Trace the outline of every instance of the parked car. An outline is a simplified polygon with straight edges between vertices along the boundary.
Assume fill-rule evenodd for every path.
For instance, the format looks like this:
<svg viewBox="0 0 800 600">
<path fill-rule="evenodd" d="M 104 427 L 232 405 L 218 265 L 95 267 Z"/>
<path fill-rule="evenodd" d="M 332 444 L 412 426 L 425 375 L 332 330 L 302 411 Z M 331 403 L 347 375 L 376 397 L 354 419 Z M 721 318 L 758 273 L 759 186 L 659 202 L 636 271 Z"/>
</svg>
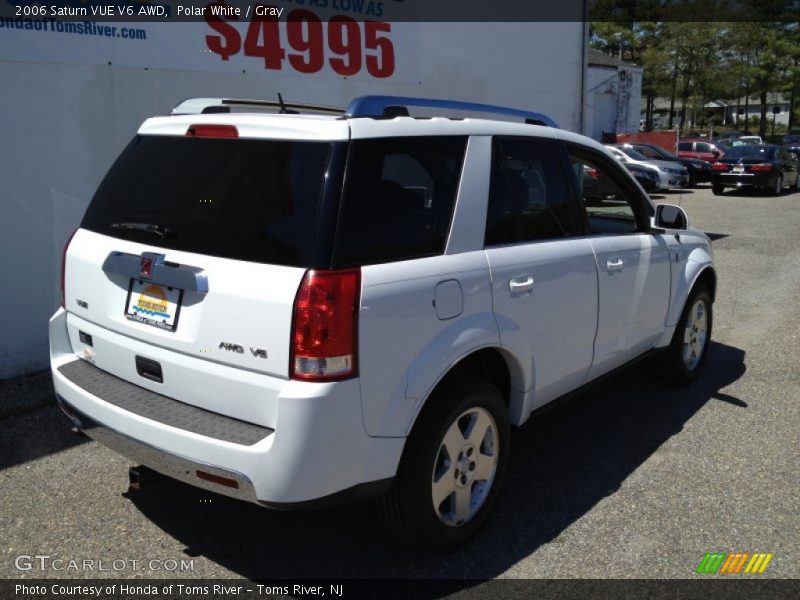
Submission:
<svg viewBox="0 0 800 600">
<path fill-rule="evenodd" d="M 651 169 L 647 169 L 631 163 L 626 163 L 624 165 L 628 171 L 632 174 L 638 183 L 649 193 L 657 190 L 659 183 L 659 176 L 657 172 Z"/>
<path fill-rule="evenodd" d="M 619 161 L 626 164 L 634 164 L 641 167 L 649 167 L 654 168 L 659 177 L 659 190 L 665 190 L 684 186 L 688 184 L 689 178 L 688 172 L 686 168 L 680 164 L 667 161 L 651 160 L 632 149 L 624 147 L 624 145 L 617 144 L 606 146 Z"/>
<path fill-rule="evenodd" d="M 383 96 L 358 98 L 337 115 L 263 114 L 263 107 L 309 111 L 309 105 L 217 99 L 195 100 L 178 115 L 148 119 L 105 176 L 62 257 L 62 304 L 50 321 L 50 357 L 57 402 L 76 427 L 135 462 L 195 486 L 272 508 L 298 509 L 376 497 L 388 530 L 411 545 L 441 550 L 462 544 L 479 530 L 495 503 L 510 461 L 510 425 L 521 425 L 540 408 L 652 352 L 661 351 L 663 374 L 685 384 L 700 375 L 709 350 L 716 280 L 709 237 L 691 228 L 681 207 L 654 204 L 613 156 L 592 139 L 558 129 L 545 115 L 486 105 Z M 479 119 L 406 117 L 408 105 L 458 114 L 458 110 L 519 116 L 519 123 Z M 590 179 L 606 181 L 602 188 L 586 186 Z"/>
<path fill-rule="evenodd" d="M 711 177 L 711 164 L 703 160 L 690 158 L 680 157 L 655 144 L 635 142 L 630 144 L 626 144 L 647 158 L 653 160 L 661 160 L 673 162 L 681 164 L 687 169 L 689 176 L 689 180 L 688 185 L 693 188 L 697 183 L 702 182 L 710 181 Z"/>
<path fill-rule="evenodd" d="M 712 162 L 724 155 L 724 151 L 717 145 L 705 139 L 684 139 L 679 141 L 678 146 L 678 156 L 682 157 L 699 159 Z"/>
<path fill-rule="evenodd" d="M 755 145 L 764 144 L 763 140 L 760 136 L 754 135 L 744 135 L 737 138 L 737 142 L 751 145 Z M 732 144 L 735 146 L 736 144 Z"/>
<path fill-rule="evenodd" d="M 720 134 L 716 138 L 716 143 L 718 144 L 725 141 L 731 141 L 737 139 L 746 133 L 739 131 L 731 131 L 729 132 L 724 132 Z"/>
<path fill-rule="evenodd" d="M 778 145 L 740 145 L 730 149 L 724 157 L 712 164 L 712 190 L 715 195 L 722 195 L 726 188 L 756 188 L 767 189 L 774 195 L 780 194 L 785 186 L 800 189 L 800 179 L 798 175 L 798 158 Z"/>
<path fill-rule="evenodd" d="M 783 144 L 786 149 L 791 152 L 796 153 L 800 151 L 800 135 L 795 134 L 785 135 L 782 141 Z"/>
</svg>

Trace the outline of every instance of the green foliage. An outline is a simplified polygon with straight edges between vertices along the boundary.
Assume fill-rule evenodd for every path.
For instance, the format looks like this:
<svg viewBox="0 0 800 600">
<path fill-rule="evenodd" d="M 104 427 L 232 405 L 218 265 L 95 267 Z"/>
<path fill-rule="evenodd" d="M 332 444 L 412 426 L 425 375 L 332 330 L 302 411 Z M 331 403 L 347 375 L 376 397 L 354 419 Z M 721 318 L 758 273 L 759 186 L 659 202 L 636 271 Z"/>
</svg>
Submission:
<svg viewBox="0 0 800 600">
<path fill-rule="evenodd" d="M 645 97 L 665 97 L 702 115 L 704 106 L 711 100 L 734 101 L 746 94 L 754 101 L 760 101 L 766 112 L 766 102 L 779 92 L 800 96 L 800 27 L 798 23 L 762 19 L 765 14 L 775 19 L 786 17 L 788 8 L 786 0 L 741 0 L 737 3 L 718 0 L 625 0 L 621 1 L 597 0 L 592 7 L 592 16 L 609 19 L 591 22 L 591 46 L 643 67 L 642 91 Z M 713 22 L 712 17 L 727 9 L 735 18 L 754 17 L 752 21 Z M 636 21 L 637 17 L 662 18 L 665 10 L 671 11 L 669 21 Z M 706 11 L 707 19 L 701 20 L 702 11 Z M 761 127 L 765 126 L 766 119 L 762 114 Z"/>
</svg>

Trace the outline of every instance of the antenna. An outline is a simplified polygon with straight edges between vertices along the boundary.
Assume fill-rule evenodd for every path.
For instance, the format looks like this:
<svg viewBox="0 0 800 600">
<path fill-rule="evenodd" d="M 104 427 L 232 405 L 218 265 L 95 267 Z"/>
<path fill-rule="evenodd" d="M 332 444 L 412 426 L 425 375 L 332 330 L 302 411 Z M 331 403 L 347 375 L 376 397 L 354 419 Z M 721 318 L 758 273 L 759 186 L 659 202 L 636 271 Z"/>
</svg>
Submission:
<svg viewBox="0 0 800 600">
<path fill-rule="evenodd" d="M 280 107 L 279 114 L 299 114 L 299 112 L 295 110 L 289 110 L 283 100 L 282 96 L 280 92 L 278 92 L 278 99 Z"/>
</svg>

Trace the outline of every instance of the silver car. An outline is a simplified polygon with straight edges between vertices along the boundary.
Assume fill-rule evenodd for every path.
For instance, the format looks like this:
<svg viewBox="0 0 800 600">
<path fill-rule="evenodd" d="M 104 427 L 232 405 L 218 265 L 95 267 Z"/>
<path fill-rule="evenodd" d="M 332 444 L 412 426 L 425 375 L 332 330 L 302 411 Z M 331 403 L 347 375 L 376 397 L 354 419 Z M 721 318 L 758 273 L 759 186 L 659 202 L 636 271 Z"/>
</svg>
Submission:
<svg viewBox="0 0 800 600">
<path fill-rule="evenodd" d="M 683 187 L 689 184 L 689 174 L 686 167 L 677 162 L 650 159 L 634 149 L 620 145 L 606 145 L 606 148 L 621 162 L 625 164 L 632 164 L 646 168 L 654 169 L 659 177 L 658 190 L 664 190 L 679 187 Z"/>
</svg>

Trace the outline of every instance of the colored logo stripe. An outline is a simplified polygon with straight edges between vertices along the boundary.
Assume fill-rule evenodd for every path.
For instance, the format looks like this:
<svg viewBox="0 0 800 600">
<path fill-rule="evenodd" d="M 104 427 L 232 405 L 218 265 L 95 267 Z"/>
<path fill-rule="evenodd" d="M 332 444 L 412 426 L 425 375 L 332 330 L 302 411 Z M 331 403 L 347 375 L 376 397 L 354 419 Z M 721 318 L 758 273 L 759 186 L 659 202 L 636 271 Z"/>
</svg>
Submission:
<svg viewBox="0 0 800 600">
<path fill-rule="evenodd" d="M 773 557 L 773 553 L 757 553 L 753 555 L 744 572 L 747 573 L 763 573 L 769 563 Z"/>
<path fill-rule="evenodd" d="M 707 553 L 696 570 L 697 573 L 716 573 L 725 558 L 726 554 L 724 553 L 717 553 L 713 554 Z"/>
<path fill-rule="evenodd" d="M 742 573 L 753 574 L 759 574 L 764 572 L 767 566 L 773 557 L 773 553 L 733 553 L 729 554 L 721 552 L 719 553 L 706 553 L 696 570 L 696 573 L 703 574 L 738 574 Z"/>
</svg>

